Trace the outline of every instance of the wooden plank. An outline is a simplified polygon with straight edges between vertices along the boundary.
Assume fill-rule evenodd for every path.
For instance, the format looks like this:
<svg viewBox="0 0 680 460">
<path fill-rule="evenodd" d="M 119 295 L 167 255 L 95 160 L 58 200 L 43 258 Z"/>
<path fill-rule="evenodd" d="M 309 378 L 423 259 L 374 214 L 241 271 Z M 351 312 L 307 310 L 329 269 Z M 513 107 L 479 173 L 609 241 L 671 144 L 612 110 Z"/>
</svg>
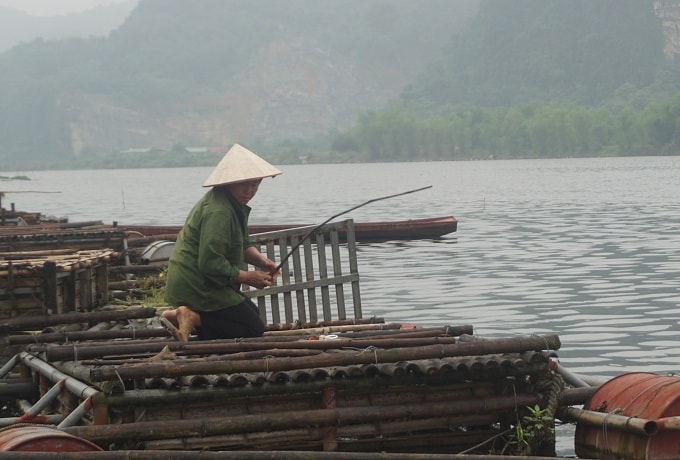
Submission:
<svg viewBox="0 0 680 460">
<path fill-rule="evenodd" d="M 357 258 L 357 250 L 355 237 L 354 224 L 353 220 L 347 220 L 346 224 L 347 227 L 345 232 L 346 236 L 349 259 L 349 265 L 350 273 L 355 276 L 352 277 L 351 285 L 354 313 L 354 318 L 358 319 L 362 318 L 362 311 L 359 281 L 359 274 Z"/>
<path fill-rule="evenodd" d="M 63 281 L 63 290 L 64 288 L 63 302 L 66 306 L 70 306 L 69 311 L 74 311 L 76 302 L 77 294 L 77 277 L 75 272 L 71 272 Z"/>
<path fill-rule="evenodd" d="M 46 309 L 53 312 L 64 313 L 59 310 L 59 306 L 57 300 L 57 267 L 55 262 L 51 261 L 46 261 L 43 266 L 44 292 L 44 301 Z"/>
<path fill-rule="evenodd" d="M 336 278 L 343 275 L 341 258 L 339 248 L 339 236 L 337 231 L 331 233 L 331 247 L 332 259 L 334 274 Z M 346 319 L 347 317 L 346 313 L 344 289 L 343 283 L 337 283 L 335 286 L 336 298 L 338 314 L 338 319 Z"/>
<path fill-rule="evenodd" d="M 94 304 L 92 288 L 92 278 L 90 269 L 80 270 L 78 274 L 79 286 L 79 290 L 78 303 L 72 307 L 74 311 L 81 311 L 90 310 Z"/>
<path fill-rule="evenodd" d="M 102 306 L 107 304 L 109 299 L 109 294 L 108 287 L 109 283 L 108 270 L 108 262 L 103 262 L 95 267 L 95 291 L 97 294 L 97 305 Z"/>
</svg>

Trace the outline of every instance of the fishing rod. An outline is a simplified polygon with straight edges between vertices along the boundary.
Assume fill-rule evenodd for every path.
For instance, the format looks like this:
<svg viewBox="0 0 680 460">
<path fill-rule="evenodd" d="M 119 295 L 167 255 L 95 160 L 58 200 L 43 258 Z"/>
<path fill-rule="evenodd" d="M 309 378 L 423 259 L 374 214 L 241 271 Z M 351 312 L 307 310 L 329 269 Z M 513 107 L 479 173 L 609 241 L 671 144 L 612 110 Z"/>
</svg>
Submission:
<svg viewBox="0 0 680 460">
<path fill-rule="evenodd" d="M 424 187 L 378 198 L 371 199 L 367 201 L 341 212 L 332 216 L 308 232 L 287 254 L 270 274 L 274 274 L 277 273 L 288 259 L 303 243 L 307 239 L 321 228 L 332 220 L 340 216 L 371 203 L 405 195 L 421 191 L 427 189 L 432 188 L 432 184 Z"/>
</svg>

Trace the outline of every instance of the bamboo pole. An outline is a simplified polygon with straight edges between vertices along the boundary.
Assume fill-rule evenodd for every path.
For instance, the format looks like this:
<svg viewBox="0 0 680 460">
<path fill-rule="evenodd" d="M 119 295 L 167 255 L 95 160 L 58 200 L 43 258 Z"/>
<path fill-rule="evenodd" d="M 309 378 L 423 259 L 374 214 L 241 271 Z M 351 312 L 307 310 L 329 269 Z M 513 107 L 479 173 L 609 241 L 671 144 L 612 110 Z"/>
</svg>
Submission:
<svg viewBox="0 0 680 460">
<path fill-rule="evenodd" d="M 66 332 L 60 332 L 33 334 L 11 335 L 7 337 L 8 345 L 62 342 L 76 342 L 86 340 L 107 340 L 127 338 L 130 339 L 136 339 L 166 337 L 170 336 L 167 330 L 163 328 L 152 328 L 135 327 L 127 329 L 91 331 L 93 330 Z"/>
<path fill-rule="evenodd" d="M 149 343 L 141 342 L 121 343 L 111 343 L 104 345 L 48 345 L 45 351 L 47 361 L 53 361 L 74 360 L 76 355 L 81 359 L 90 359 L 105 356 L 116 355 L 120 356 L 139 353 L 157 353 L 167 346 L 170 351 L 188 355 L 197 354 L 232 353 L 221 357 L 221 359 L 247 359 L 244 354 L 234 355 L 236 353 L 244 353 L 275 349 L 323 350 L 349 348 L 357 348 L 362 349 L 378 345 L 382 349 L 388 349 L 404 347 L 415 347 L 453 344 L 457 343 L 457 339 L 453 337 L 426 337 L 422 338 L 400 339 L 384 339 L 376 340 L 368 338 L 364 339 L 307 340 L 279 342 L 240 342 L 226 341 L 219 343 L 204 342 L 194 343 L 171 341 L 167 343 L 158 341 Z"/>
<path fill-rule="evenodd" d="M 9 379 L 5 378 L 0 381 L 0 400 L 12 400 L 22 398 L 29 398 L 37 394 L 37 387 L 31 378 L 13 378 Z"/>
<path fill-rule="evenodd" d="M 175 420 L 170 425 L 166 421 L 150 422 L 136 422 L 118 425 L 69 427 L 63 430 L 68 433 L 98 443 L 108 443 L 126 440 L 143 441 L 184 437 L 198 437 L 269 430 L 271 431 L 309 426 L 342 426 L 363 423 L 367 420 L 380 421 L 403 419 L 416 419 L 442 416 L 471 414 L 489 411 L 513 410 L 517 407 L 532 406 L 540 402 L 539 396 L 532 394 L 520 394 L 515 397 L 504 396 L 458 401 L 442 401 L 426 404 L 407 404 L 399 405 L 325 409 L 294 411 L 272 414 L 256 414 L 183 420 Z"/>
<path fill-rule="evenodd" d="M 600 387 L 598 386 L 589 386 L 591 387 L 580 388 L 566 389 L 561 391 L 558 396 L 559 406 L 583 405 L 592 395 L 594 395 Z"/>
<path fill-rule="evenodd" d="M 166 406 L 177 404 L 194 405 L 227 397 L 233 402 L 241 398 L 255 398 L 265 401 L 269 398 L 279 399 L 283 396 L 291 397 L 291 395 L 316 394 L 329 385 L 329 380 L 314 380 L 309 382 L 276 384 L 248 385 L 237 382 L 227 388 L 228 393 L 211 390 L 200 390 L 188 392 L 160 391 L 153 389 L 138 389 L 125 393 L 101 396 L 109 407 L 121 409 L 141 407 Z M 405 376 L 396 382 L 390 379 L 364 379 L 331 381 L 332 385 L 344 395 L 349 392 L 359 395 L 372 395 L 385 392 L 385 401 L 389 400 L 391 394 L 397 393 L 408 387 L 408 397 L 418 400 L 426 400 L 432 391 L 432 378 L 421 376 Z M 438 395 L 459 394 L 467 390 L 476 396 L 485 396 L 491 394 L 489 387 L 490 382 L 449 382 L 442 382 Z M 243 380 L 244 374 L 225 375 L 219 376 L 223 379 L 234 377 Z M 529 371 L 520 373 L 530 375 Z M 540 369 L 532 369 L 536 372 Z"/>
<path fill-rule="evenodd" d="M 3 452 L 3 460 L 166 460 L 170 457 L 174 460 L 270 460 L 274 459 L 283 460 L 517 460 L 518 456 L 494 455 L 453 454 L 378 452 L 321 452 L 304 450 L 290 451 L 277 450 L 255 451 L 240 450 L 236 451 L 200 451 L 174 450 L 170 453 L 165 451 L 121 450 L 119 451 L 82 452 L 62 452 L 58 453 L 44 452 Z M 531 460 L 574 460 L 567 457 L 532 457 Z"/>
<path fill-rule="evenodd" d="M 557 335 L 549 336 L 534 336 L 526 338 L 512 338 L 450 344 L 432 345 L 415 348 L 369 349 L 324 354 L 312 357 L 267 359 L 243 361 L 216 361 L 193 363 L 184 365 L 176 363 L 152 363 L 104 367 L 90 370 L 91 381 L 100 381 L 117 379 L 144 378 L 162 375 L 169 377 L 203 374 L 252 372 L 272 372 L 314 367 L 326 367 L 391 362 L 432 358 L 437 358 L 531 351 L 532 350 L 558 349 L 561 344 Z"/>
<path fill-rule="evenodd" d="M 322 429 L 317 427 L 307 427 L 302 429 L 292 430 L 281 430 L 273 432 L 257 432 L 196 438 L 187 438 L 153 441 L 146 442 L 144 447 L 148 450 L 193 449 L 198 450 L 220 448 L 247 447 L 251 449 L 266 450 L 284 445 L 292 449 L 296 445 L 304 444 L 308 450 L 321 448 Z M 491 414 L 467 415 L 463 417 L 442 417 L 392 422 L 360 424 L 337 428 L 337 437 L 355 443 L 358 437 L 370 437 L 383 438 L 408 433 L 410 438 L 415 432 L 427 430 L 445 430 L 450 434 L 450 427 L 467 426 L 482 426 L 497 423 L 500 417 L 498 413 Z"/>
<path fill-rule="evenodd" d="M 297 335 L 301 334 L 316 335 L 322 334 L 326 335 L 338 332 L 369 330 L 401 329 L 402 324 L 398 323 L 392 323 L 390 324 L 363 324 L 341 325 L 335 325 L 320 327 L 311 327 L 303 329 L 280 330 L 280 331 L 267 330 L 264 334 L 265 336 L 272 335 L 282 336 L 289 335 Z"/>
<path fill-rule="evenodd" d="M 610 413 L 605 413 L 569 407 L 558 409 L 558 415 L 561 420 L 581 423 L 591 426 L 614 431 L 621 431 L 627 433 L 645 436 L 650 436 L 656 433 L 657 427 L 653 420 L 643 419 Z"/>
<path fill-rule="evenodd" d="M 168 353 L 166 356 L 163 349 L 158 354 L 151 352 L 144 355 L 131 358 L 105 358 L 80 361 L 85 366 L 118 365 L 145 363 L 158 360 L 173 361 L 179 364 L 197 362 L 218 361 L 223 359 L 244 360 L 260 359 L 264 358 L 316 356 L 324 352 L 322 350 L 300 349 L 267 349 L 243 352 L 232 353 L 227 356 L 214 356 L 191 358 L 176 360 L 176 356 L 168 349 Z"/>
<path fill-rule="evenodd" d="M 37 250 L 21 251 L 14 251 L 2 252 L 2 258 L 6 260 L 11 259 L 27 259 L 36 258 L 59 255 L 71 255 L 78 250 L 71 248 L 66 248 L 62 249 Z"/>
<path fill-rule="evenodd" d="M 55 343 L 55 342 L 98 341 L 127 338 L 132 339 L 171 337 L 166 329 L 154 327 L 134 327 L 127 329 L 119 329 L 117 325 L 115 331 L 92 331 L 62 332 L 31 334 L 8 335 L 8 345 Z M 447 326 L 443 327 L 421 328 L 410 330 L 373 330 L 342 333 L 343 338 L 370 338 L 376 340 L 398 337 L 403 338 L 428 337 L 439 336 L 447 333 L 454 336 L 460 335 L 459 331 L 465 333 L 472 332 L 472 326 L 458 326 L 452 327 Z M 242 344 L 254 341 L 261 342 L 272 342 L 286 340 L 295 341 L 304 337 L 288 336 L 273 336 L 243 339 Z M 43 352 L 44 348 L 38 347 L 31 350 Z M 82 346 L 97 345 L 96 343 L 82 344 Z M 190 344 L 194 344 L 199 341 L 191 341 Z M 174 338 L 170 343 L 175 343 Z"/>
<path fill-rule="evenodd" d="M 103 310 L 91 312 L 78 312 L 62 314 L 56 314 L 40 316 L 22 317 L 11 318 L 0 323 L 0 333 L 5 332 L 20 330 L 38 329 L 59 324 L 84 323 L 98 321 L 116 321 L 121 320 L 154 317 L 156 312 L 155 308 L 145 307 L 140 308 L 129 308 L 117 310 Z"/>
</svg>

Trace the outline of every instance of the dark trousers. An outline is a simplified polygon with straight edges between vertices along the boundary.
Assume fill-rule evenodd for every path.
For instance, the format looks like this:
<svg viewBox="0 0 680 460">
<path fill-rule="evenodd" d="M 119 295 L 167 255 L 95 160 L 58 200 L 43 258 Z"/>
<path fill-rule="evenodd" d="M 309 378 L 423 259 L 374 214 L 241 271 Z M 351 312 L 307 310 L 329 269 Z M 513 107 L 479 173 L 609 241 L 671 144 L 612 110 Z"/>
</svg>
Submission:
<svg viewBox="0 0 680 460">
<path fill-rule="evenodd" d="M 203 312 L 199 312 L 201 319 L 201 326 L 197 329 L 199 340 L 226 339 L 248 337 L 258 337 L 263 335 L 265 327 L 264 323 L 260 317 L 257 306 L 249 299 L 245 299 L 240 304 L 214 311 Z"/>
</svg>

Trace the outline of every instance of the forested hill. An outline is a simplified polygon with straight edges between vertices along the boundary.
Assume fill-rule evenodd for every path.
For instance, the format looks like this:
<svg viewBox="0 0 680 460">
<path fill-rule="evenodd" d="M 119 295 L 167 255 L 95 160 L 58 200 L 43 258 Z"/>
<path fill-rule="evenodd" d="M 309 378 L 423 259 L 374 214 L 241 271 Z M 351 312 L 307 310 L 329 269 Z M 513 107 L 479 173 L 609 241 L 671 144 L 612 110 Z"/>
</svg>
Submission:
<svg viewBox="0 0 680 460">
<path fill-rule="evenodd" d="M 205 0 L 190 2 L 183 0 L 141 0 L 124 24 L 105 38 L 38 41 L 15 47 L 0 56 L 0 167 L 20 161 L 34 163 L 142 148 L 170 149 L 176 145 L 224 148 L 234 141 L 251 145 L 258 139 L 274 142 L 290 139 L 308 139 L 350 126 L 360 110 L 381 108 L 437 56 L 451 35 L 476 13 L 479 0 L 285 0 Z"/>
<path fill-rule="evenodd" d="M 626 133 L 651 151 L 667 151 L 680 142 L 680 121 L 675 120 L 675 106 L 656 106 L 657 115 L 644 119 L 628 112 L 670 99 L 680 91 L 680 0 L 417 0 L 200 0 L 142 0 L 124 23 L 106 38 L 39 40 L 18 46 L 0 55 L 0 168 L 28 167 L 73 160 L 82 164 L 91 156 L 129 150 L 132 154 L 149 149 L 187 153 L 183 146 L 223 148 L 236 141 L 256 148 L 289 146 L 295 160 L 302 149 L 329 145 L 344 158 L 363 160 L 466 158 L 490 154 L 538 155 L 557 147 L 557 136 L 540 104 L 571 104 L 580 110 L 553 107 L 551 117 L 563 126 L 566 112 L 578 114 L 572 130 L 563 136 L 561 155 L 586 154 L 624 141 L 629 152 L 642 151 L 631 139 L 613 139 L 615 129 Z M 638 135 L 636 122 L 648 132 Z M 515 108 L 515 112 L 482 112 Z M 502 130 L 514 125 L 513 136 Z"/>
<path fill-rule="evenodd" d="M 669 74 L 676 50 L 665 48 L 671 54 L 668 61 L 664 55 L 665 43 L 680 45 L 677 23 L 673 24 L 672 12 L 676 14 L 675 20 L 680 20 L 680 8 L 677 1 L 605 0 L 512 0 L 487 0 L 482 2 L 479 14 L 462 33 L 456 35 L 446 50 L 420 79 L 404 91 L 403 99 L 408 106 L 415 109 L 430 107 L 443 113 L 460 104 L 481 107 L 516 106 L 531 102 L 568 101 L 590 106 L 598 106 L 623 92 L 653 89 L 653 85 L 676 84 L 680 82 L 679 73 Z M 670 34 L 664 37 L 664 26 Z"/>
</svg>

